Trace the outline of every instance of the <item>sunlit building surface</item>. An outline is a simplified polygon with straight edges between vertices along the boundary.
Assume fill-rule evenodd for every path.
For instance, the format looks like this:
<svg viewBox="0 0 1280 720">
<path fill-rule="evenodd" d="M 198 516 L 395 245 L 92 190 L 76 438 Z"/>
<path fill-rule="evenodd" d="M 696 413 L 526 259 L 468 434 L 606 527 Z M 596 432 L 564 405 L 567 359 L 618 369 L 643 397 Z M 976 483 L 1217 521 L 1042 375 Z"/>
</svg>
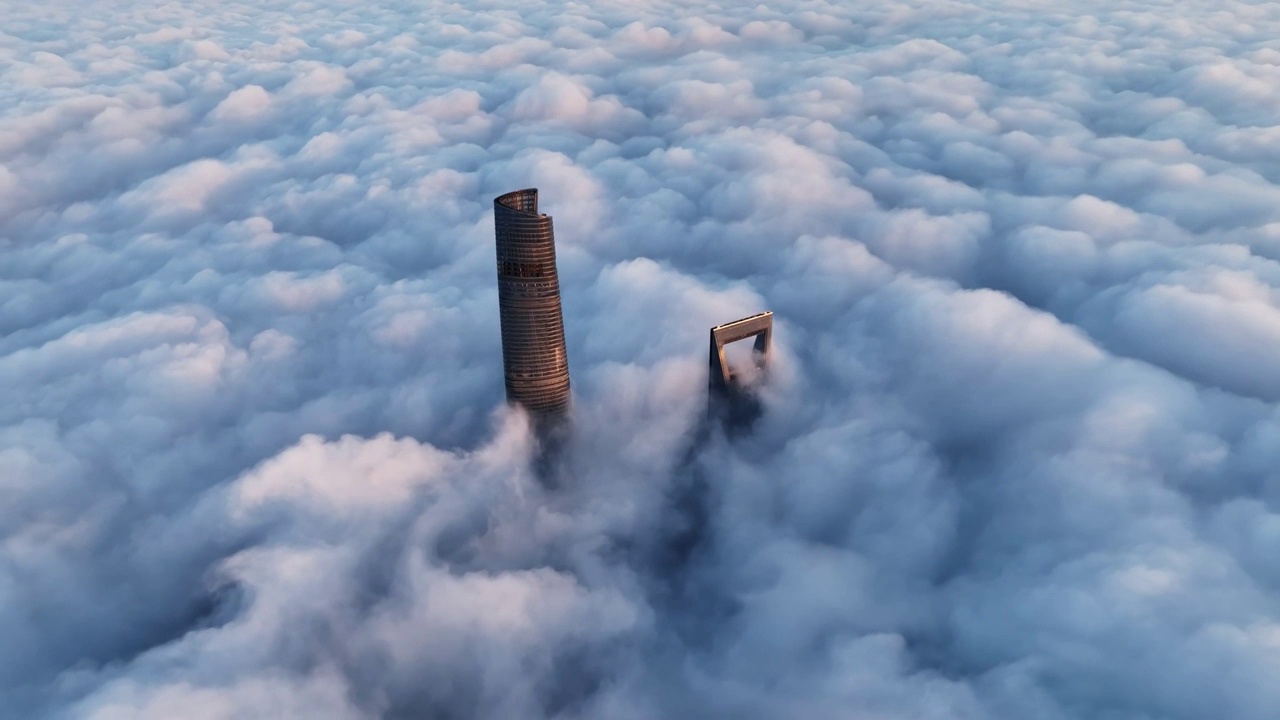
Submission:
<svg viewBox="0 0 1280 720">
<path fill-rule="evenodd" d="M 494 199 L 498 288 L 506 392 L 508 401 L 522 405 L 539 422 L 560 420 L 566 416 L 570 401 L 570 387 L 556 259 L 552 218 L 538 212 L 538 190 L 531 188 L 507 193 Z"/>
<path fill-rule="evenodd" d="M 767 311 L 752 316 L 711 328 L 710 333 L 708 412 L 711 417 L 720 419 L 729 431 L 747 429 L 763 411 L 754 389 L 763 379 L 768 366 L 771 344 L 773 313 Z M 733 366 L 726 355 L 726 346 L 754 337 L 749 363 Z"/>
</svg>

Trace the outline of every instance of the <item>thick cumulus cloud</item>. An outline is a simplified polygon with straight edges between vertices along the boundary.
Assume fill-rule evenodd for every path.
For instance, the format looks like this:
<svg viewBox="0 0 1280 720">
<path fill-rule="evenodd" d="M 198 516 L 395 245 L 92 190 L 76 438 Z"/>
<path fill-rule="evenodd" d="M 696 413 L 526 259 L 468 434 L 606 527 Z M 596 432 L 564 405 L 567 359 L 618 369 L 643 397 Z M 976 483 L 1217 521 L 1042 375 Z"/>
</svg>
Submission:
<svg viewBox="0 0 1280 720">
<path fill-rule="evenodd" d="M 1276 149 L 1280 14 L 1265 3 L 836 3 L 802 0 L 750 7 L 707 3 L 61 2 L 7 1 L 0 17 L 0 716 L 64 718 L 1047 718 L 1271 720 L 1280 708 L 1280 363 L 1280 155 Z M 492 244 L 492 196 L 533 185 L 556 223 L 575 405 L 573 433 L 549 481 L 531 470 L 537 450 L 525 418 L 503 406 Z M 777 312 L 776 352 L 762 419 L 742 438 L 703 432 L 707 327 L 768 308 Z"/>
</svg>

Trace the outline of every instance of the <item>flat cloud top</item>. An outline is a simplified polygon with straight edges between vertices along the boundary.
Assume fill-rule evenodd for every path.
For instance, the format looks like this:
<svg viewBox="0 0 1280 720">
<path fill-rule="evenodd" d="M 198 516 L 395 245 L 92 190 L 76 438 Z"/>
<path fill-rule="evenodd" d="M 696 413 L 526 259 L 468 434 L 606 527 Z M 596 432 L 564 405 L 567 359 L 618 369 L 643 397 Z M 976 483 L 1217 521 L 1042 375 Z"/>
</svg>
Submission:
<svg viewBox="0 0 1280 720">
<path fill-rule="evenodd" d="M 10 0 L 0 14 L 0 716 L 20 717 L 883 718 L 1268 718 L 1280 707 L 1280 417 L 1279 177 L 1280 17 L 1265 4 L 903 2 L 869 5 L 802 0 L 740 8 L 709 3 L 354 4 L 326 2 L 49 3 Z M 494 195 L 532 185 L 556 223 L 576 429 L 553 487 L 535 480 L 526 420 L 503 406 L 490 204 Z M 777 313 L 776 356 L 762 419 L 747 441 L 700 435 L 707 327 L 769 308 Z"/>
</svg>

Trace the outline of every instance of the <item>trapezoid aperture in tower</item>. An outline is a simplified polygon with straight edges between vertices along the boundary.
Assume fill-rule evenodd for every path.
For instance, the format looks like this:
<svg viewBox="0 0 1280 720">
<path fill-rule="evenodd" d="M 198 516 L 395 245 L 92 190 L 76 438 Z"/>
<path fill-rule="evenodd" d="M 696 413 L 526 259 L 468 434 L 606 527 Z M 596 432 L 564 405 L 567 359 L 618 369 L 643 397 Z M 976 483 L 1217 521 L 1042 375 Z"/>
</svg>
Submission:
<svg viewBox="0 0 1280 720">
<path fill-rule="evenodd" d="M 751 425 L 761 414 L 762 408 L 751 381 L 760 382 L 766 375 L 770 359 L 773 323 L 773 312 L 767 311 L 711 328 L 710 337 L 708 387 L 708 412 L 711 417 L 720 419 L 729 430 L 742 430 Z M 725 349 L 728 344 L 754 338 L 749 367 L 733 367 L 729 361 Z"/>
</svg>

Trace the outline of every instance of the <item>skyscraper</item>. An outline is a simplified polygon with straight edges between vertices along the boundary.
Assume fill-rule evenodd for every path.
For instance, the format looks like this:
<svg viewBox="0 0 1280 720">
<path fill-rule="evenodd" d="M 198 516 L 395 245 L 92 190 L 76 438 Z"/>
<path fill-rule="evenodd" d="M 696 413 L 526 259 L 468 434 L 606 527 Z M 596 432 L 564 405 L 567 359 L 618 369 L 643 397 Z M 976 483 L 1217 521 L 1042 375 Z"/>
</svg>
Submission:
<svg viewBox="0 0 1280 720">
<path fill-rule="evenodd" d="M 773 315 L 770 310 L 752 316 L 710 328 L 708 413 L 711 418 L 720 420 L 731 434 L 744 431 L 761 415 L 763 408 L 749 380 L 754 375 L 757 382 L 767 369 L 770 357 Z M 752 367 L 732 367 L 726 356 L 725 346 L 749 338 L 754 338 L 751 356 Z"/>
<path fill-rule="evenodd" d="M 555 424 L 567 415 L 570 398 L 570 385 L 557 271 L 552 218 L 538 212 L 538 190 L 531 188 L 510 192 L 494 199 L 499 304 L 506 390 L 508 401 L 524 406 L 539 424 Z"/>
</svg>

